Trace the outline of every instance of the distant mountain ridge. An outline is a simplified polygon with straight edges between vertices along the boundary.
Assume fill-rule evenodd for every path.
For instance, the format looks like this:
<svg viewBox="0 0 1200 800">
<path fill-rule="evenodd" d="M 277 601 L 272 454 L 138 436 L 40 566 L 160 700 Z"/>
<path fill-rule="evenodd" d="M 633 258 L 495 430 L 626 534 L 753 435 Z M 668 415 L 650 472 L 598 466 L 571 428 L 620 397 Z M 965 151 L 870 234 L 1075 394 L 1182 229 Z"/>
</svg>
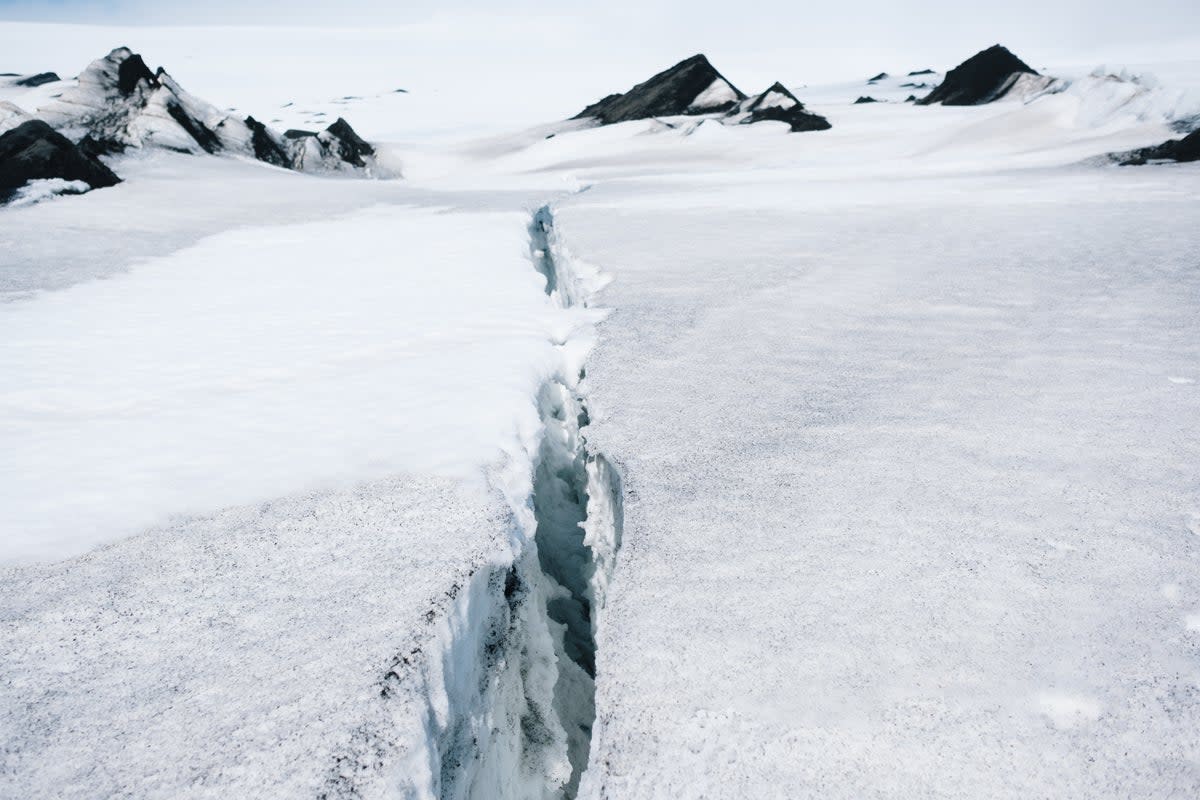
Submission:
<svg viewBox="0 0 1200 800">
<path fill-rule="evenodd" d="M 341 118 L 326 130 L 291 139 L 250 117 L 240 118 L 186 92 L 162 67 L 152 73 L 141 56 L 122 46 L 90 64 L 79 76 L 77 86 L 65 90 L 58 99 L 38 110 L 39 116 L 68 135 L 80 137 L 80 145 L 100 153 L 117 153 L 129 148 L 156 147 L 191 153 L 229 153 L 249 156 L 277 166 L 306 171 L 372 170 L 374 150 Z"/>
<path fill-rule="evenodd" d="M 753 98 L 746 95 L 719 72 L 703 54 L 696 54 L 651 77 L 626 92 L 609 95 L 575 115 L 572 119 L 594 119 L 601 125 L 666 116 L 725 114 L 741 124 L 770 120 L 786 122 L 793 132 L 819 130 L 831 127 L 825 118 L 807 111 L 799 100 L 779 82 Z"/>
<path fill-rule="evenodd" d="M 159 148 L 185 153 L 240 155 L 286 169 L 309 172 L 342 172 L 370 176 L 386 172 L 376 162 L 376 151 L 342 117 L 322 131 L 292 130 L 282 134 L 250 116 L 242 118 L 189 94 L 161 67 L 152 72 L 140 55 L 121 46 L 83 69 L 76 82 L 31 114 L 9 103 L 0 104 L 0 130 L 5 144 L 0 150 L 0 203 L 30 181 L 56 179 L 97 188 L 115 185 L 119 180 L 99 158 L 132 149 Z M 59 78 L 51 72 L 16 81 L 17 85 L 36 86 Z"/>
</svg>

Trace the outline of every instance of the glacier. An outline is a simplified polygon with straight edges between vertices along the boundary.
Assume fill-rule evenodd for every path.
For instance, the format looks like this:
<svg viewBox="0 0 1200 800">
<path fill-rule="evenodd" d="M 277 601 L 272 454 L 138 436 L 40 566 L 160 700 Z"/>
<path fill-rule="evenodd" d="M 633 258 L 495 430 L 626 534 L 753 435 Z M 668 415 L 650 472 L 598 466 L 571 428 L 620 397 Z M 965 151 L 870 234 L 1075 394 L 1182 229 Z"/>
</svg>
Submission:
<svg viewBox="0 0 1200 800">
<path fill-rule="evenodd" d="M 1197 677 L 1200 420 L 1200 167 L 1193 163 L 1117 166 L 1111 157 L 1177 139 L 1200 118 L 1195 64 L 1049 66 L 984 106 L 917 106 L 906 98 L 944 73 L 879 63 L 897 77 L 818 83 L 766 62 L 747 98 L 704 61 L 680 101 L 603 125 L 564 116 L 652 71 L 639 61 L 596 75 L 566 58 L 557 71 L 526 41 L 488 72 L 425 69 L 447 31 L 258 29 L 200 29 L 2 24 L 15 77 L 52 71 L 67 78 L 31 86 L 0 78 L 0 129 L 81 98 L 74 70 L 123 41 L 173 67 L 142 88 L 159 99 L 120 117 L 127 147 L 101 156 L 124 181 L 101 191 L 34 183 L 0 215 L 0 797 L 629 798 L 1191 796 L 1200 791 Z M 381 169 L 288 170 L 256 158 L 249 123 L 214 154 L 182 138 L 168 100 L 213 123 L 251 118 L 272 131 L 318 131 L 350 118 Z M 802 111 L 802 136 L 788 119 L 746 114 Z"/>
</svg>

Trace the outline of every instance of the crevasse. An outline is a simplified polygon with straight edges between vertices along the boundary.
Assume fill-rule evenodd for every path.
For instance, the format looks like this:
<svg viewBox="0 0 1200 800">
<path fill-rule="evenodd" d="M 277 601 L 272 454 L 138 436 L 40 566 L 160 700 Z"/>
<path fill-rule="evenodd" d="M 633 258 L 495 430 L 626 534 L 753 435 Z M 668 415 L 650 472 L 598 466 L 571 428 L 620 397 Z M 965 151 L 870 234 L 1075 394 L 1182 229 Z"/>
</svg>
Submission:
<svg viewBox="0 0 1200 800">
<path fill-rule="evenodd" d="M 554 343 L 562 357 L 559 371 L 541 387 L 536 400 L 542 429 L 532 453 L 532 473 L 519 496 L 509 497 L 517 526 L 534 534 L 515 537 L 512 565 L 491 564 L 476 570 L 467 584 L 451 591 L 440 625 L 441 653 L 405 656 L 385 677 L 383 691 L 407 695 L 393 707 L 419 707 L 423 734 L 393 771 L 392 785 L 405 797 L 436 797 L 444 800 L 573 799 L 587 765 L 595 714 L 596 628 L 620 544 L 622 513 L 620 478 L 611 461 L 587 448 L 586 380 L 578 358 L 587 345 L 568 338 Z M 588 297 L 603 284 L 596 272 L 570 258 L 558 238 L 551 209 L 543 206 L 533 214 L 529 227 L 531 259 L 552 302 L 564 309 L 586 309 Z M 363 787 L 353 779 L 364 758 L 385 746 L 365 742 L 354 759 L 338 764 L 330 795 L 359 796 Z"/>
</svg>

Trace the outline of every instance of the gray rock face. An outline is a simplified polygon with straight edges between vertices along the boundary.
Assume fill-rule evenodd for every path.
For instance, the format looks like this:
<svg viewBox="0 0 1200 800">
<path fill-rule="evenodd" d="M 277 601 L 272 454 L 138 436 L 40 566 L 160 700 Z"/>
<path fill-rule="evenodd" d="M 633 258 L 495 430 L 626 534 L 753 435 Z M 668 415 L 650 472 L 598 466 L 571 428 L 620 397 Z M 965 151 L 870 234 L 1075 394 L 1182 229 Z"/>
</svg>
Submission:
<svg viewBox="0 0 1200 800">
<path fill-rule="evenodd" d="M 728 110 L 747 98 L 712 66 L 703 54 L 697 54 L 635 86 L 627 92 L 608 96 L 581 111 L 573 119 L 593 118 L 604 124 L 663 116 L 716 113 Z"/>
<path fill-rule="evenodd" d="M 1004 47 L 997 44 L 973 56 L 948 73 L 944 81 L 927 96 L 916 102 L 921 105 L 940 103 L 944 105 L 977 105 L 991 102 L 1002 97 L 1022 74 L 1039 75 L 1036 71 Z"/>
<path fill-rule="evenodd" d="M 82 181 L 92 188 L 112 187 L 120 180 L 110 169 L 93 157 L 86 154 L 76 145 L 41 120 L 30 120 L 0 135 L 0 202 L 6 202 L 15 191 L 30 181 L 56 178 L 71 181 Z"/>
</svg>

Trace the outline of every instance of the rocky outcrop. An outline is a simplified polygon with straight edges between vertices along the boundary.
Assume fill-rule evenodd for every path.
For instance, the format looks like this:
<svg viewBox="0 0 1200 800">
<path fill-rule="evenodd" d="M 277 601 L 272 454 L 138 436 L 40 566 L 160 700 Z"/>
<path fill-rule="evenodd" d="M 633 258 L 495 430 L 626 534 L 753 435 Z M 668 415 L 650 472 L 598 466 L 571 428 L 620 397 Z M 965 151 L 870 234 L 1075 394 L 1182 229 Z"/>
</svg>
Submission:
<svg viewBox="0 0 1200 800">
<path fill-rule="evenodd" d="M 283 142 L 294 168 L 302 169 L 309 160 L 325 162 L 333 159 L 352 167 L 365 168 L 372 162 L 376 150 L 358 135 L 344 119 L 340 117 L 322 132 L 293 129 L 287 130 L 283 135 Z"/>
<path fill-rule="evenodd" d="M 1161 144 L 1122 153 L 1110 154 L 1111 159 L 1124 166 L 1135 166 L 1155 162 L 1189 162 L 1200 161 L 1200 129 L 1181 139 L 1169 140 Z"/>
<path fill-rule="evenodd" d="M 946 105 L 976 105 L 988 103 L 1003 97 L 1022 75 L 1039 75 L 1036 71 L 1004 47 L 997 44 L 975 55 L 946 74 L 945 80 L 928 95 L 916 102 L 921 105 L 939 103 Z"/>
<path fill-rule="evenodd" d="M 876 98 L 869 96 L 859 96 L 854 102 L 854 104 L 871 104 L 880 102 Z"/>
<path fill-rule="evenodd" d="M 866 80 L 868 84 L 872 84 L 890 78 L 889 74 L 885 72 L 882 72 Z"/>
<path fill-rule="evenodd" d="M 776 82 L 761 94 L 741 102 L 730 111 L 728 116 L 736 118 L 740 124 L 750 124 L 765 121 L 774 121 L 783 122 L 789 125 L 791 132 L 800 132 L 826 130 L 832 127 L 826 118 L 808 111 L 800 101 L 786 88 L 780 83 Z"/>
<path fill-rule="evenodd" d="M 746 99 L 746 95 L 736 88 L 715 69 L 703 54 L 697 54 L 654 76 L 624 93 L 610 95 L 584 109 L 572 119 L 594 119 L 602 125 L 661 116 L 692 115 L 725 112 Z"/>
<path fill-rule="evenodd" d="M 58 179 L 66 181 L 81 181 L 91 188 L 109 187 L 118 183 L 119 179 L 110 169 L 93 157 L 81 151 L 79 147 L 42 120 L 28 120 L 0 135 L 0 202 L 6 202 L 19 189 L 34 180 Z"/>
<path fill-rule="evenodd" d="M 318 141 L 322 142 L 329 152 L 346 163 L 361 168 L 367 166 L 367 160 L 375 155 L 375 149 L 359 136 L 343 118 L 340 117 L 322 133 L 317 136 Z"/>
</svg>

